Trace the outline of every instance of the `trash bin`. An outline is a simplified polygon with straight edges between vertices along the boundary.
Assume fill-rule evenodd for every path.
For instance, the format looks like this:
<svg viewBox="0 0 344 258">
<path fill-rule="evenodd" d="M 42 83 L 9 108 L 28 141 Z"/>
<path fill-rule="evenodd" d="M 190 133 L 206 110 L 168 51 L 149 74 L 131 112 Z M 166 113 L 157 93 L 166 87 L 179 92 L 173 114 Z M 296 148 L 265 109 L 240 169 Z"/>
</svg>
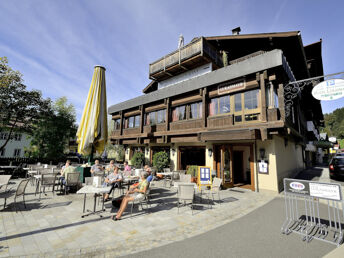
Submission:
<svg viewBox="0 0 344 258">
<path fill-rule="evenodd" d="M 79 179 L 81 183 L 85 183 L 85 177 L 89 177 L 91 176 L 91 172 L 90 171 L 91 167 L 82 167 L 80 166 L 76 168 L 76 171 L 80 173 L 80 177 Z"/>
</svg>

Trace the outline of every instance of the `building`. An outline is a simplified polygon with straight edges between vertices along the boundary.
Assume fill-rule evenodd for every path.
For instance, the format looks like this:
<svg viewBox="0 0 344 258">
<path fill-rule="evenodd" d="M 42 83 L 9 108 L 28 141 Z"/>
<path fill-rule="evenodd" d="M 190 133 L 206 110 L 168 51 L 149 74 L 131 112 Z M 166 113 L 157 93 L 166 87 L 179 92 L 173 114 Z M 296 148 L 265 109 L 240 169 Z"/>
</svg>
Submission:
<svg viewBox="0 0 344 258">
<path fill-rule="evenodd" d="M 25 148 L 28 148 L 30 145 L 30 140 L 28 134 L 21 132 L 15 132 L 17 133 L 13 133 L 13 135 L 6 145 L 5 148 L 0 151 L 0 158 L 9 158 L 24 157 L 25 152 Z M 0 146 L 1 146 L 5 143 L 8 136 L 8 132 L 4 131 L 0 133 Z"/>
<path fill-rule="evenodd" d="M 135 151 L 142 151 L 150 162 L 155 152 L 163 150 L 169 153 L 172 169 L 183 170 L 189 165 L 205 165 L 211 167 L 213 174 L 222 178 L 225 187 L 238 186 L 248 188 L 254 191 L 269 190 L 277 192 L 283 190 L 283 178 L 292 176 L 304 168 L 308 153 L 317 149 L 306 149 L 308 143 L 318 138 L 318 127 L 324 122 L 320 102 L 311 96 L 312 86 L 307 86 L 300 90 L 298 84 L 290 85 L 289 81 L 295 81 L 323 75 L 321 48 L 321 41 L 307 46 L 303 45 L 300 31 L 254 34 L 239 34 L 239 30 L 233 30 L 233 35 L 194 38 L 191 42 L 154 62 L 149 65 L 149 76 L 152 82 L 143 89 L 143 95 L 109 107 L 108 111 L 115 123 L 115 129 L 110 136 L 111 142 L 124 145 L 126 149 L 126 160 L 129 160 Z"/>
</svg>

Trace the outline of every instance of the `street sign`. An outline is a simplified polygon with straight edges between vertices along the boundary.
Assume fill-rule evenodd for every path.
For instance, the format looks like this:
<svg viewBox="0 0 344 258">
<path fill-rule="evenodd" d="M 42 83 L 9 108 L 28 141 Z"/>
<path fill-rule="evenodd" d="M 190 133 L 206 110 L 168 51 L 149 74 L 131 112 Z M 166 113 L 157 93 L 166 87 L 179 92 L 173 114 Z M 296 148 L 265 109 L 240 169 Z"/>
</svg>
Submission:
<svg viewBox="0 0 344 258">
<path fill-rule="evenodd" d="M 338 99 L 344 97 L 344 80 L 342 79 L 333 79 L 331 80 L 327 80 L 322 82 L 318 84 L 313 88 L 312 93 L 313 97 L 319 100 L 333 100 Z"/>
</svg>

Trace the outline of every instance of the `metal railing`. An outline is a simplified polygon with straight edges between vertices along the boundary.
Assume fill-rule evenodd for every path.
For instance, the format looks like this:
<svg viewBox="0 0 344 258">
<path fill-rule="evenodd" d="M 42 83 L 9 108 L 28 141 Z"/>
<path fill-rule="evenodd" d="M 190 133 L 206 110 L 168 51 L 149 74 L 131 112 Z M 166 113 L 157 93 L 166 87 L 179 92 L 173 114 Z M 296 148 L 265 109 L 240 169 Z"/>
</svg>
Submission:
<svg viewBox="0 0 344 258">
<path fill-rule="evenodd" d="M 337 245 L 338 247 L 343 241 L 343 229 L 344 215 L 343 211 L 344 205 L 342 197 L 342 190 L 340 184 L 325 183 L 303 180 L 284 178 L 285 209 L 286 217 L 281 229 L 282 233 L 287 235 L 293 232 L 303 236 L 302 240 L 309 242 L 313 239 L 315 239 Z M 321 206 L 320 202 L 325 204 L 326 208 L 320 208 Z"/>
</svg>

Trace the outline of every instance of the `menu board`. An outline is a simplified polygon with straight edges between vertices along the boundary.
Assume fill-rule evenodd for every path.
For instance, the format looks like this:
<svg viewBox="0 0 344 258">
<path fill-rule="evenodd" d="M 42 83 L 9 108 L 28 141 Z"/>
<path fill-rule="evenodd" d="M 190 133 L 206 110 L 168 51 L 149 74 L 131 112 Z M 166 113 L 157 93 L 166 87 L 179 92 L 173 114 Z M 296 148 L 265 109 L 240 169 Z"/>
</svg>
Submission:
<svg viewBox="0 0 344 258">
<path fill-rule="evenodd" d="M 198 168 L 198 185 L 201 186 L 211 186 L 212 184 L 211 169 L 210 167 L 200 166 Z"/>
</svg>

